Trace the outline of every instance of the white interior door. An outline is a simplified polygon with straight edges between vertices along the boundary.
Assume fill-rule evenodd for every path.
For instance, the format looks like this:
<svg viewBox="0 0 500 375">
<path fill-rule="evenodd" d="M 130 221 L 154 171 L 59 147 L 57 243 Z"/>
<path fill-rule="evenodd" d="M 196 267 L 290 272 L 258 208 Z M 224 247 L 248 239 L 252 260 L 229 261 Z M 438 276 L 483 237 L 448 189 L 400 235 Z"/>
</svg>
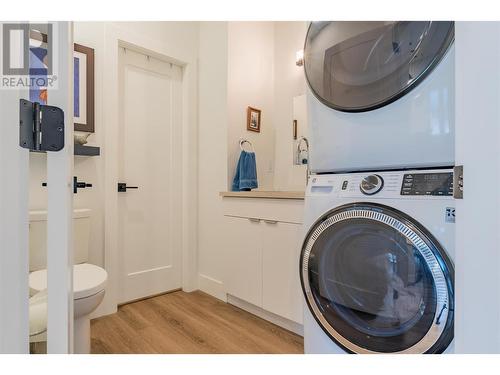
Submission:
<svg viewBox="0 0 500 375">
<path fill-rule="evenodd" d="M 30 30 L 38 30 L 47 34 L 47 55 L 43 61 L 46 66 L 52 65 L 52 73 L 46 75 L 56 77 L 52 86 L 47 85 L 47 104 L 58 107 L 64 111 L 65 147 L 59 152 L 47 152 L 48 211 L 47 256 L 48 278 L 47 303 L 47 353 L 71 353 L 73 345 L 72 233 L 73 126 L 72 89 L 73 85 L 72 66 L 73 45 L 72 22 L 52 22 L 43 24 L 17 24 L 20 28 L 12 33 L 12 24 L 0 23 L 1 32 L 10 34 L 4 38 L 0 38 L 2 57 L 0 61 L 20 70 L 13 77 L 29 81 L 32 58 L 30 47 Z M 29 298 L 28 275 L 29 270 L 28 241 L 28 217 L 29 151 L 19 147 L 19 99 L 29 99 L 29 92 L 24 85 L 17 88 L 0 88 L 0 113 L 1 117 L 0 158 L 0 353 L 29 353 Z M 2 63 L 2 76 L 7 78 L 11 75 Z M 47 123 L 41 117 L 42 138 Z M 4 48 L 7 38 L 11 48 Z"/>
<path fill-rule="evenodd" d="M 124 48 L 120 48 L 120 110 L 121 114 L 119 136 L 119 182 L 137 188 L 118 193 L 119 235 L 120 262 L 121 264 L 119 302 L 123 303 L 180 288 L 182 283 L 181 232 L 181 178 L 179 160 L 181 156 L 182 112 L 182 67 Z"/>
<path fill-rule="evenodd" d="M 28 297 L 28 211 L 29 151 L 19 147 L 19 100 L 27 97 L 27 92 L 24 88 L 8 89 L 1 86 L 0 93 L 0 241 L 0 353 L 29 353 Z M 1 55 L 0 62 L 2 68 L 0 74 L 4 75 L 4 56 L 7 52 L 11 57 L 9 63 L 17 57 L 17 62 L 22 62 L 23 48 L 21 34 L 17 42 L 11 39 L 11 45 L 8 51 L 3 43 L 5 22 L 0 25 L 0 51 Z"/>
</svg>

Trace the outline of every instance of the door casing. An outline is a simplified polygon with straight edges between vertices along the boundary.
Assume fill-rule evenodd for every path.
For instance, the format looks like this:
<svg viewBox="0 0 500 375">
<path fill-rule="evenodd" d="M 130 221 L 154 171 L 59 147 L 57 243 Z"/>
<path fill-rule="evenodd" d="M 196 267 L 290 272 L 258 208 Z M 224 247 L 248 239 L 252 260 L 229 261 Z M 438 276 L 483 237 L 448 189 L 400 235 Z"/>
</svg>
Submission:
<svg viewBox="0 0 500 375">
<path fill-rule="evenodd" d="M 125 303 L 181 288 L 182 272 L 182 256 L 179 244 L 181 236 L 179 229 L 182 217 L 180 203 L 177 198 L 181 192 L 180 166 L 175 162 L 180 151 L 182 115 L 182 68 L 175 64 L 165 62 L 125 48 L 120 48 L 120 75 L 119 90 L 121 119 L 119 123 L 119 181 L 139 187 L 119 194 L 119 231 L 120 267 L 119 304 Z"/>
<path fill-rule="evenodd" d="M 116 312 L 119 298 L 118 290 L 119 276 L 118 217 L 118 194 L 116 185 L 118 181 L 118 143 L 116 136 L 119 130 L 119 121 L 118 84 L 119 70 L 118 57 L 120 48 L 124 47 L 167 62 L 171 62 L 183 68 L 182 87 L 182 137 L 181 141 L 182 149 L 178 162 L 182 167 L 182 198 L 182 238 L 181 242 L 182 254 L 182 289 L 187 292 L 196 290 L 198 285 L 197 254 L 197 238 L 191 234 L 197 232 L 197 161 L 198 157 L 197 146 L 197 61 L 196 56 L 182 53 L 179 49 L 111 24 L 105 24 L 105 43 L 103 71 L 103 108 L 106 108 L 103 115 L 105 126 L 105 213 L 105 252 L 104 259 L 109 281 L 105 298 L 101 310 L 102 314 L 110 314 Z"/>
</svg>

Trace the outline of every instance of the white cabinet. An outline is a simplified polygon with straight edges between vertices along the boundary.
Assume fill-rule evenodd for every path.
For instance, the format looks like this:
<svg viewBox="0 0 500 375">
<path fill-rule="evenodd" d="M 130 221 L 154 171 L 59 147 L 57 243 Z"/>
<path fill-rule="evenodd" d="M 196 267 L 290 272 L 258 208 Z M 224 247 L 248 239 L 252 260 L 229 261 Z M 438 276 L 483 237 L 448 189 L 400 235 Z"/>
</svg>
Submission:
<svg viewBox="0 0 500 375">
<path fill-rule="evenodd" d="M 271 221 L 263 221 L 262 242 L 262 272 L 263 280 L 262 307 L 266 310 L 295 322 L 302 323 L 302 293 L 299 274 L 300 240 L 301 228 L 299 224 Z"/>
<path fill-rule="evenodd" d="M 238 210 L 231 206 L 231 212 L 226 211 L 225 216 L 226 237 L 224 270 L 225 276 L 224 284 L 228 294 L 250 303 L 264 310 L 302 325 L 303 300 L 299 272 L 299 263 L 301 243 L 302 228 L 295 215 L 290 218 L 296 222 L 286 222 L 286 210 L 268 203 L 260 203 L 255 200 L 250 217 L 246 211 L 240 216 L 234 215 Z M 276 214 L 283 212 L 280 216 Z"/>
<path fill-rule="evenodd" d="M 225 217 L 226 236 L 227 236 L 225 271 L 226 276 L 224 284 L 228 293 L 257 306 L 262 306 L 262 244 L 260 220 L 248 218 L 232 217 Z"/>
</svg>

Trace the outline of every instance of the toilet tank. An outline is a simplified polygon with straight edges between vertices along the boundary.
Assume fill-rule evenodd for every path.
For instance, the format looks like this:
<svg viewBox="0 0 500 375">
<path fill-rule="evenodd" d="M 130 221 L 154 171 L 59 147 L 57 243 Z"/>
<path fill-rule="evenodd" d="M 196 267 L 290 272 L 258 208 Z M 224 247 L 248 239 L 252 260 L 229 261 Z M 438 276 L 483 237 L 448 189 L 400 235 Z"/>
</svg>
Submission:
<svg viewBox="0 0 500 375">
<path fill-rule="evenodd" d="M 42 269 L 46 269 L 47 265 L 47 211 L 41 210 L 37 211 L 30 211 L 29 240 L 30 272 Z M 75 209 L 73 214 L 74 236 L 74 264 L 84 263 L 88 261 L 90 233 L 90 225 L 91 209 Z"/>
</svg>

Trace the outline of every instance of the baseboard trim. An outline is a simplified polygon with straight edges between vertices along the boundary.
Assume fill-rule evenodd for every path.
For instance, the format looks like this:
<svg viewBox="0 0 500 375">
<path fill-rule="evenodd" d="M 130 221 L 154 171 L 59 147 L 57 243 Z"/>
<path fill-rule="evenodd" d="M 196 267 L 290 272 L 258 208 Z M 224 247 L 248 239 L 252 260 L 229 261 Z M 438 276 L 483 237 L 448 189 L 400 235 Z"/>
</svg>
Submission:
<svg viewBox="0 0 500 375">
<path fill-rule="evenodd" d="M 223 301 L 223 302 L 227 302 L 227 296 L 224 287 L 223 283 L 220 281 L 203 274 L 198 274 L 198 286 L 200 290 L 210 295 Z"/>
<path fill-rule="evenodd" d="M 125 302 L 119 303 L 118 306 L 119 307 L 141 301 L 145 300 L 164 295 L 177 292 L 178 291 L 182 290 L 182 288 L 177 288 L 167 291 L 141 297 Z"/>
<path fill-rule="evenodd" d="M 231 304 L 248 312 L 272 323 L 301 336 L 305 336 L 304 335 L 303 325 L 285 318 L 277 315 L 261 308 L 250 303 L 240 299 L 234 296 L 227 294 L 227 303 Z"/>
</svg>

